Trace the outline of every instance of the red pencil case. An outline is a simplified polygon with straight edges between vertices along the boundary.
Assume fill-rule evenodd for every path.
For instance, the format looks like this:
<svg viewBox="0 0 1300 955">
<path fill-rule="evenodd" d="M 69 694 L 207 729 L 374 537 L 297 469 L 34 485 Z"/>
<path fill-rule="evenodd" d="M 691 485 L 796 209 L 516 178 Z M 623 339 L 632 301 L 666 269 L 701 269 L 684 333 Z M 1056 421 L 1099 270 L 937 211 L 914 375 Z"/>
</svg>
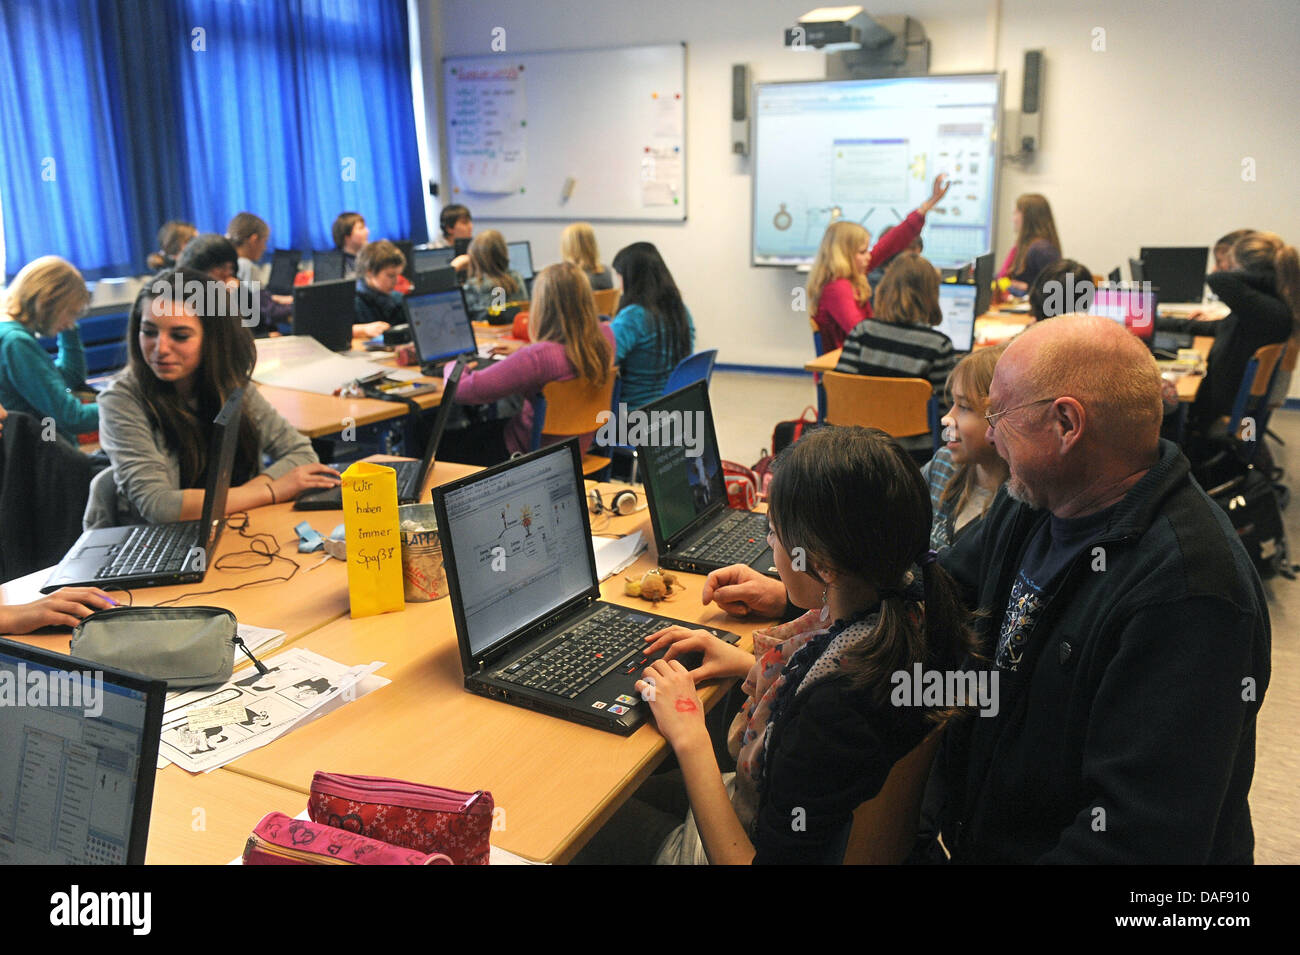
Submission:
<svg viewBox="0 0 1300 955">
<path fill-rule="evenodd" d="M 310 821 L 293 819 L 280 812 L 271 812 L 260 821 L 247 841 L 243 856 L 244 865 L 452 865 L 452 860 L 444 854 L 428 854 L 392 845 L 351 832 Z"/>
<path fill-rule="evenodd" d="M 489 861 L 491 831 L 494 805 L 491 793 L 483 791 L 469 793 L 389 778 L 319 772 L 314 775 L 309 797 L 308 812 L 313 821 L 423 853 L 445 853 L 456 865 L 486 865 Z"/>
</svg>

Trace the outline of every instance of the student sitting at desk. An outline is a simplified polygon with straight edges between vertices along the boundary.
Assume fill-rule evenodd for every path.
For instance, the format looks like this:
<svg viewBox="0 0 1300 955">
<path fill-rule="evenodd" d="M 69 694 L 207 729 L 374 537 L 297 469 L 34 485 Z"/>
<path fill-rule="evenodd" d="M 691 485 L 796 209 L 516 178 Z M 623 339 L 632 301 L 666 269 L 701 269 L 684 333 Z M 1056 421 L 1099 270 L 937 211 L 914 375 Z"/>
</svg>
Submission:
<svg viewBox="0 0 1300 955">
<path fill-rule="evenodd" d="M 694 331 L 693 320 L 667 267 L 656 247 L 648 242 L 636 242 L 620 250 L 611 264 L 623 283 L 619 311 L 611 323 L 617 343 L 617 359 L 622 379 L 621 403 L 637 408 L 661 396 L 673 369 L 694 351 Z"/>
<path fill-rule="evenodd" d="M 63 259 L 49 255 L 29 262 L 16 276 L 5 293 L 3 318 L 0 322 L 0 403 L 53 425 L 61 439 L 75 446 L 79 434 L 96 431 L 100 413 L 96 404 L 83 404 L 69 390 L 84 387 L 87 369 L 77 321 L 89 302 L 89 293 L 79 271 Z M 37 335 L 58 335 L 58 357 L 52 360 L 37 340 Z"/>
<path fill-rule="evenodd" d="M 356 276 L 356 257 L 369 240 L 369 230 L 363 217 L 357 212 L 344 212 L 337 217 L 332 226 L 332 237 L 336 247 L 343 253 L 344 268 L 343 277 L 351 278 Z"/>
<path fill-rule="evenodd" d="M 358 257 L 358 278 L 356 286 L 354 337 L 370 338 L 381 334 L 393 325 L 407 321 L 403 299 L 396 291 L 397 282 L 405 265 L 405 256 L 395 244 L 387 240 L 381 240 L 365 245 Z"/>
<path fill-rule="evenodd" d="M 986 437 L 988 426 L 985 416 L 989 405 L 989 390 L 997 361 L 1006 346 L 979 349 L 962 359 L 949 376 L 947 385 L 950 407 L 942 419 L 945 443 L 921 470 L 929 489 L 933 514 L 930 546 L 937 551 L 952 545 L 961 534 L 978 526 L 997 492 L 1008 478 L 1008 467 Z"/>
<path fill-rule="evenodd" d="M 270 226 L 261 218 L 251 213 L 241 212 L 231 219 L 226 232 L 226 238 L 235 248 L 237 254 L 236 277 L 242 283 L 252 283 L 257 277 L 257 264 L 265 254 L 270 235 Z M 254 330 L 254 334 L 262 337 L 277 324 L 291 320 L 293 299 L 292 295 L 274 295 L 262 287 L 259 292 L 262 320 Z"/>
<path fill-rule="evenodd" d="M 1157 319 L 1157 329 L 1213 336 L 1215 340 L 1208 357 L 1206 374 L 1189 411 L 1187 453 L 1195 464 L 1209 451 L 1204 443 L 1214 423 L 1230 413 L 1247 365 L 1257 349 L 1266 345 L 1284 342 L 1300 333 L 1300 259 L 1295 248 L 1272 232 L 1251 232 L 1237 241 L 1229 252 L 1235 270 L 1213 272 L 1206 278 L 1210 287 L 1231 312 L 1221 320 L 1189 319 Z"/>
<path fill-rule="evenodd" d="M 521 301 L 527 297 L 525 282 L 519 273 L 510 268 L 508 249 L 500 231 L 488 229 L 474 238 L 469 247 L 468 277 L 463 287 L 467 311 L 473 321 L 488 321 L 490 307 L 500 309 L 510 302 Z"/>
<path fill-rule="evenodd" d="M 473 225 L 469 208 L 460 204 L 449 204 L 443 208 L 440 214 L 440 226 L 441 234 L 430 244 L 432 248 L 454 248 L 456 240 L 461 239 L 468 240 L 473 238 Z M 469 266 L 469 255 L 461 254 L 452 259 L 449 265 L 460 272 Z"/>
<path fill-rule="evenodd" d="M 1041 194 L 1023 194 L 1017 199 L 1013 218 L 1016 240 L 996 277 L 1009 279 L 1009 292 L 1023 296 L 1043 268 L 1061 258 L 1061 245 L 1048 201 Z"/>
<path fill-rule="evenodd" d="M 1028 291 L 1030 313 L 1035 321 L 1076 312 L 1086 312 L 1092 303 L 1095 292 L 1092 274 L 1086 267 L 1072 259 L 1060 259 L 1042 269 Z"/>
<path fill-rule="evenodd" d="M 581 378 L 603 386 L 614 372 L 614 334 L 607 324 L 599 322 L 589 284 L 580 269 L 566 262 L 546 267 L 536 278 L 529 318 L 530 343 L 485 369 L 463 372 L 455 398 L 459 404 L 479 404 L 496 401 L 509 395 L 520 395 L 526 399 L 520 412 L 506 425 L 503 440 L 485 452 L 486 463 L 498 463 L 512 453 L 530 450 L 534 415 L 532 399 L 550 382 Z M 581 437 L 583 452 L 589 450 L 595 431 L 594 421 L 592 432 Z M 449 376 L 454 365 L 448 364 L 445 374 Z"/>
<path fill-rule="evenodd" d="M 636 688 L 648 702 L 657 726 L 675 752 L 691 809 L 684 826 L 637 794 L 594 842 L 586 861 L 616 861 L 597 856 L 627 828 L 657 862 L 682 864 L 839 863 L 854 809 L 880 792 L 893 766 L 957 711 L 930 706 L 893 704 L 891 674 L 921 666 L 942 671 L 958 667 L 975 645 L 967 615 L 928 543 L 931 521 L 929 496 L 916 468 L 893 440 L 877 430 L 851 427 L 814 431 L 783 453 L 770 490 L 770 541 L 777 568 L 794 604 L 809 611 L 794 621 L 754 633 L 755 656 L 725 643 L 706 631 L 672 627 L 648 638 L 648 653 L 667 646 L 665 658 L 647 666 Z M 720 772 L 695 684 L 719 677 L 741 677 L 746 698 L 727 741 L 738 766 L 730 783 Z M 703 664 L 688 672 L 676 657 L 702 651 Z"/>
<path fill-rule="evenodd" d="M 871 288 L 867 276 L 876 265 L 891 260 L 912 244 L 922 229 L 926 216 L 946 194 L 950 184 L 942 174 L 934 179 L 931 196 L 901 222 L 887 231 L 872 248 L 870 233 L 859 224 L 843 220 L 833 222 L 823 235 L 807 284 L 808 305 L 820 335 L 823 353 L 842 347 L 846 337 L 859 322 L 872 317 Z"/>
<path fill-rule="evenodd" d="M 939 301 L 938 274 L 928 260 L 911 252 L 899 255 L 888 268 L 876 295 L 876 317 L 861 321 L 845 341 L 835 372 L 882 377 L 925 378 L 931 382 L 935 399 L 942 402 L 946 382 L 958 359 L 950 338 L 931 327 L 943 321 Z M 929 434 L 898 438 L 899 442 L 920 464 L 929 459 L 934 444 Z"/>
<path fill-rule="evenodd" d="M 579 266 L 586 273 L 594 291 L 608 290 L 613 288 L 612 272 L 600 263 L 598 248 L 592 226 L 586 222 L 574 222 L 564 228 L 561 237 L 561 252 L 563 260 Z"/>
<path fill-rule="evenodd" d="M 319 462 L 308 440 L 281 417 L 250 381 L 257 356 L 252 336 L 235 318 L 239 309 L 226 288 L 204 281 L 203 295 L 190 295 L 185 283 L 203 279 L 177 270 L 148 283 L 137 299 L 127 328 L 128 364 L 99 396 L 101 442 L 114 466 L 94 481 L 85 521 L 87 528 L 136 522 L 160 523 L 196 519 L 200 516 L 208 467 L 209 436 L 214 418 L 234 388 L 246 388 L 236 457 L 227 504 L 227 513 L 288 501 L 305 489 L 337 486 L 339 474 Z"/>
<path fill-rule="evenodd" d="M 168 220 L 159 230 L 157 234 L 158 249 L 147 257 L 148 268 L 153 272 L 173 269 L 182 250 L 198 233 L 196 227 L 191 223 L 180 220 Z"/>
</svg>

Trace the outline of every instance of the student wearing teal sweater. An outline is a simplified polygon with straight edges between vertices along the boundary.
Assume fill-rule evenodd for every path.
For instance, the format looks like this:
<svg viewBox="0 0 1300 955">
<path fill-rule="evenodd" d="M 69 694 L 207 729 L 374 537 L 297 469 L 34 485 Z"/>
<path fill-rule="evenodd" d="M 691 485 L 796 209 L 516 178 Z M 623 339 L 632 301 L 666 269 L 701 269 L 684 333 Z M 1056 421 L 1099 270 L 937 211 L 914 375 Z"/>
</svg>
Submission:
<svg viewBox="0 0 1300 955">
<path fill-rule="evenodd" d="M 622 281 L 621 308 L 611 324 L 617 343 L 617 359 L 622 380 L 620 401 L 632 409 L 661 397 L 670 374 L 677 364 L 692 353 L 694 348 L 694 323 L 674 281 L 656 247 L 649 242 L 638 242 L 623 248 L 614 259 L 611 265 Z"/>
<path fill-rule="evenodd" d="M 69 390 L 84 385 L 86 370 L 84 351 L 76 322 L 90 300 L 83 277 L 73 265 L 53 255 L 33 260 L 18 273 L 7 292 L 0 328 L 0 402 L 12 411 L 24 412 L 43 421 L 51 420 L 60 437 L 75 446 L 79 434 L 98 430 L 98 410 L 95 404 L 82 404 Z M 52 361 L 37 339 L 38 335 L 58 335 L 58 357 Z"/>
</svg>

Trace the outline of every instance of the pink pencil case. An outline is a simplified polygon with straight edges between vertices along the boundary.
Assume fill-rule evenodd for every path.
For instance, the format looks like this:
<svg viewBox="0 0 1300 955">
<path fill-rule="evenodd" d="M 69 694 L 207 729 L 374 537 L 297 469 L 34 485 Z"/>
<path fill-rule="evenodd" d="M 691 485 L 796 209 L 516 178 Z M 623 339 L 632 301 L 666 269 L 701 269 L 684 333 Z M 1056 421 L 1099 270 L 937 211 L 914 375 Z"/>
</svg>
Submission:
<svg viewBox="0 0 1300 955">
<path fill-rule="evenodd" d="M 454 865 L 449 856 L 439 853 L 429 854 L 395 846 L 351 832 L 306 820 L 293 819 L 280 812 L 271 812 L 260 821 L 247 841 L 243 856 L 244 865 Z"/>
<path fill-rule="evenodd" d="M 318 772 L 313 777 L 308 803 L 308 814 L 313 821 L 353 832 L 394 845 L 428 853 L 445 853 L 458 865 L 488 864 L 494 804 L 490 791 L 465 792 L 391 778 Z"/>
</svg>

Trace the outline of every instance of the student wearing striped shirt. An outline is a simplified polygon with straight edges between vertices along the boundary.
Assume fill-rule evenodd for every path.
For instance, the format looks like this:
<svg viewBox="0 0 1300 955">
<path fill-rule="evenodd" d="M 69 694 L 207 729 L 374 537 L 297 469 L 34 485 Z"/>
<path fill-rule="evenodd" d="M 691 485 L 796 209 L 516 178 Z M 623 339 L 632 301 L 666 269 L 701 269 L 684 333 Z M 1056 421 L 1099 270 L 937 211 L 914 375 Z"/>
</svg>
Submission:
<svg viewBox="0 0 1300 955">
<path fill-rule="evenodd" d="M 856 325 L 845 341 L 836 372 L 883 377 L 922 378 L 931 381 L 936 400 L 942 402 L 948 377 L 960 358 L 947 335 L 932 328 L 942 321 L 938 287 L 938 272 L 926 259 L 914 253 L 902 253 L 890 264 L 875 297 L 876 317 L 866 319 Z M 931 456 L 932 438 L 924 435 L 897 438 L 899 444 L 921 464 Z"/>
</svg>

